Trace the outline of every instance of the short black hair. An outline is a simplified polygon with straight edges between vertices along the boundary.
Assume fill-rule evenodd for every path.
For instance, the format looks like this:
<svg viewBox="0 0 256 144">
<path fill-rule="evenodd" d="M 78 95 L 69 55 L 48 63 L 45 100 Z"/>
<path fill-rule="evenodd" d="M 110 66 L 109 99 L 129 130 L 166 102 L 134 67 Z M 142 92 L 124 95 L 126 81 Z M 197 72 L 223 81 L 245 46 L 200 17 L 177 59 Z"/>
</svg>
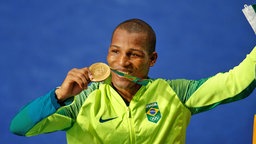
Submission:
<svg viewBox="0 0 256 144">
<path fill-rule="evenodd" d="M 141 19 L 133 18 L 134 19 L 129 19 L 122 22 L 118 25 L 116 27 L 113 32 L 112 37 L 113 37 L 114 32 L 119 28 L 125 30 L 130 33 L 145 33 L 147 34 L 148 42 L 148 50 L 149 54 L 153 53 L 155 51 L 156 41 L 156 35 L 153 29 L 149 24 L 142 20 Z"/>
</svg>

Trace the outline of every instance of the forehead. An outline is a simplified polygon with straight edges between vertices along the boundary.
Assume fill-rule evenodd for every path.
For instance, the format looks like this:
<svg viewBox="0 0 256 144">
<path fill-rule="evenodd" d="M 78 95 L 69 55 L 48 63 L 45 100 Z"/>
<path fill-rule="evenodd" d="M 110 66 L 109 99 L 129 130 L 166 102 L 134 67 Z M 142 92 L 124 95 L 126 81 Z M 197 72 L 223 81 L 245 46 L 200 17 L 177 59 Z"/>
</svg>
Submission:
<svg viewBox="0 0 256 144">
<path fill-rule="evenodd" d="M 146 33 L 138 32 L 140 33 L 136 32 L 129 32 L 125 30 L 121 29 L 116 29 L 113 34 L 112 39 L 112 44 L 124 44 L 135 45 L 143 47 L 147 48 L 146 47 L 148 42 L 147 41 L 147 35 Z"/>
</svg>

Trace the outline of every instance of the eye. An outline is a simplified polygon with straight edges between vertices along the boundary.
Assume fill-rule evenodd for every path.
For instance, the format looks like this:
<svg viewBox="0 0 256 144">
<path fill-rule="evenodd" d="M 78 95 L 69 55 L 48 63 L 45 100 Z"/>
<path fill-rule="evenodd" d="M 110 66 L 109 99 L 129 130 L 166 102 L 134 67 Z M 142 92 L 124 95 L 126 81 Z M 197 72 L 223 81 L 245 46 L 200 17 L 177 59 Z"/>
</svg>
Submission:
<svg viewBox="0 0 256 144">
<path fill-rule="evenodd" d="M 130 56 L 135 58 L 139 58 L 143 57 L 143 54 L 142 53 L 137 51 L 134 51 L 130 53 Z"/>
<path fill-rule="evenodd" d="M 132 53 L 131 56 L 134 57 L 140 57 L 140 55 L 136 53 Z"/>
<path fill-rule="evenodd" d="M 119 50 L 115 49 L 111 49 L 110 52 L 115 54 L 119 53 Z"/>
</svg>

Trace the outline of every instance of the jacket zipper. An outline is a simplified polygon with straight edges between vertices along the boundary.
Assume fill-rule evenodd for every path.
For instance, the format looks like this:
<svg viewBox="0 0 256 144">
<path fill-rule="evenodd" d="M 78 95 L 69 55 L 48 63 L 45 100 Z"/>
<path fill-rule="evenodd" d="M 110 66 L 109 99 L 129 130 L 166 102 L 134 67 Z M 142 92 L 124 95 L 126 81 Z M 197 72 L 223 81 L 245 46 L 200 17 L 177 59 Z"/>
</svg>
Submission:
<svg viewBox="0 0 256 144">
<path fill-rule="evenodd" d="M 130 143 L 135 143 L 135 136 L 133 124 L 132 120 L 131 111 L 129 107 L 127 107 L 127 111 L 128 121 L 129 128 L 130 138 Z"/>
</svg>

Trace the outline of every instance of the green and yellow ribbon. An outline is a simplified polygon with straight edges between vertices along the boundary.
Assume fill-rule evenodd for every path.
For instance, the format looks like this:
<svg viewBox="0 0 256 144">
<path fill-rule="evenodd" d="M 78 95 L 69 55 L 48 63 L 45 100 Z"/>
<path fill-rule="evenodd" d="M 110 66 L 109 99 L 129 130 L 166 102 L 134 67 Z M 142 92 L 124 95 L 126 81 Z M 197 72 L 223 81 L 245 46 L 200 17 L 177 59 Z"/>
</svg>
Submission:
<svg viewBox="0 0 256 144">
<path fill-rule="evenodd" d="M 131 80 L 131 81 L 141 85 L 145 85 L 144 86 L 148 84 L 149 80 L 150 79 L 142 79 L 131 75 L 127 74 L 124 73 L 111 68 L 112 71 L 121 76 L 123 76 L 123 77 L 128 79 Z"/>
</svg>

